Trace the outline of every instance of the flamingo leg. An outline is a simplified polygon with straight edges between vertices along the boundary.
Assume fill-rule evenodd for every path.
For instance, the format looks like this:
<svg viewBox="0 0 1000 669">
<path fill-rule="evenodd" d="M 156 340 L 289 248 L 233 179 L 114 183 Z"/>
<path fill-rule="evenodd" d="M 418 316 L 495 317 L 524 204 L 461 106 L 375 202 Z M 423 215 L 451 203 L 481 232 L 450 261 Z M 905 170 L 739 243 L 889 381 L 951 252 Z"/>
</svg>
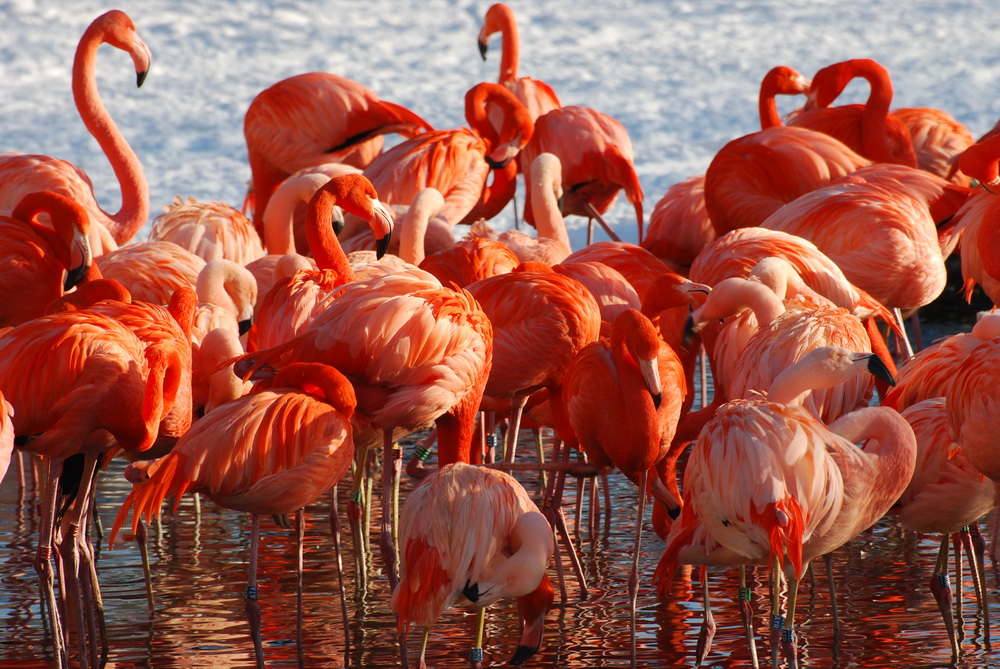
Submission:
<svg viewBox="0 0 1000 669">
<path fill-rule="evenodd" d="M 596 220 L 612 240 L 619 243 L 621 240 L 609 225 L 604 220 L 601 214 L 595 209 L 591 203 L 585 201 L 584 206 L 590 219 L 590 229 L 588 229 L 588 244 L 590 244 L 592 240 L 592 233 L 593 221 Z"/>
<path fill-rule="evenodd" d="M 638 498 L 635 535 L 631 569 L 628 583 L 630 607 L 630 667 L 637 667 L 637 649 L 636 644 L 637 622 L 636 618 L 637 602 L 639 561 L 643 520 L 647 490 L 648 470 L 641 473 L 638 489 Z"/>
<path fill-rule="evenodd" d="M 89 581 L 89 565 L 84 565 L 81 559 L 81 545 L 86 539 L 90 492 L 92 488 L 97 461 L 97 455 L 87 454 L 85 458 L 78 491 L 59 549 L 65 570 L 66 588 L 74 615 L 78 638 L 79 651 L 78 664 L 83 669 L 89 668 L 91 661 L 96 661 L 96 645 L 88 645 L 88 635 L 92 643 L 96 644 L 96 630 L 88 623 L 93 621 L 87 614 L 87 603 L 82 582 L 81 575 L 86 566 Z"/>
<path fill-rule="evenodd" d="M 34 565 L 39 578 L 42 600 L 48 608 L 53 640 L 53 649 L 56 660 L 56 666 L 61 669 L 67 665 L 67 661 L 64 636 L 54 589 L 54 572 L 51 560 L 52 554 L 52 540 L 54 532 L 54 518 L 59 485 L 58 481 L 62 466 L 62 458 L 52 458 L 48 460 L 39 533 L 39 543 Z"/>
<path fill-rule="evenodd" d="M 245 609 L 247 616 L 255 651 L 256 662 L 258 669 L 264 669 L 263 653 L 261 635 L 261 614 L 258 600 L 257 571 L 260 527 L 259 514 L 253 513 L 251 517 L 251 542 L 248 572 L 248 583 L 245 595 Z"/>
<path fill-rule="evenodd" d="M 779 651 L 778 641 L 780 636 L 780 632 L 784 625 L 784 619 L 780 612 L 781 567 L 776 555 L 772 561 L 770 572 L 770 588 L 771 610 L 772 612 L 770 624 L 771 653 L 772 661 L 772 669 L 778 669 L 779 659 L 778 649 Z"/>
<path fill-rule="evenodd" d="M 902 347 L 902 360 L 899 361 L 899 366 L 904 365 L 914 354 L 913 348 L 906 334 L 905 323 L 899 308 L 893 308 L 894 317 L 902 336 L 897 335 L 899 342 Z"/>
<path fill-rule="evenodd" d="M 384 434 L 383 486 L 380 548 L 386 572 L 389 580 L 390 590 L 394 590 L 398 582 L 398 569 L 396 559 L 395 535 L 397 506 L 395 497 L 399 488 L 395 484 L 399 477 L 401 470 L 402 451 L 393 442 L 391 428 L 386 428 Z"/>
<path fill-rule="evenodd" d="M 477 631 L 475 645 L 470 651 L 470 669 L 483 669 L 483 642 L 485 626 L 486 607 L 479 607 L 477 615 Z"/>
<path fill-rule="evenodd" d="M 741 564 L 739 568 L 740 579 L 739 602 L 743 624 L 747 637 L 749 645 L 753 669 L 759 669 L 759 662 L 757 651 L 753 621 L 753 590 L 747 585 L 746 572 L 746 566 Z"/>
<path fill-rule="evenodd" d="M 81 566 L 81 573 L 86 575 L 83 592 L 87 609 L 95 614 L 88 617 L 88 628 L 92 639 L 100 639 L 100 652 L 98 656 L 96 645 L 92 650 L 92 662 L 97 666 L 102 666 L 106 664 L 109 652 L 107 629 L 102 598 L 96 569 L 96 562 L 93 542 L 90 538 L 85 525 L 80 525 L 83 529 L 82 542 L 80 546 L 82 561 L 85 565 L 86 571 Z M 93 516 L 95 508 L 97 479 L 95 471 L 90 476 L 92 481 L 90 490 L 87 500 L 87 508 L 84 517 Z M 95 456 L 95 469 L 97 462 L 97 456 Z"/>
<path fill-rule="evenodd" d="M 952 592 L 947 571 L 947 565 L 949 550 L 949 536 L 945 535 L 942 541 L 934 571 L 930 583 L 930 589 L 937 602 L 943 618 L 945 626 L 949 636 L 953 661 L 957 661 L 960 653 L 956 635 L 953 614 Z"/>
<path fill-rule="evenodd" d="M 562 496 L 566 475 L 566 471 L 560 471 L 553 477 L 556 483 L 554 492 L 545 512 L 551 524 L 555 527 L 567 550 L 581 589 L 580 600 L 585 601 L 589 595 L 585 576 L 579 558 L 568 529 L 565 516 L 562 510 Z M 569 447 L 564 445 L 563 461 L 568 461 Z"/>
<path fill-rule="evenodd" d="M 978 604 L 979 612 L 983 622 L 985 648 L 990 651 L 990 631 L 989 608 L 986 601 L 985 568 L 985 542 L 980 532 L 977 522 L 969 527 L 969 553 L 975 566 Z"/>
<path fill-rule="evenodd" d="M 708 583 L 708 577 L 707 566 L 700 566 L 700 575 L 704 606 L 704 617 L 702 625 L 699 632 L 696 649 L 696 666 L 701 666 L 711 648 L 714 637 L 717 627 L 711 607 Z"/>
<path fill-rule="evenodd" d="M 346 512 L 350 526 L 355 555 L 356 597 L 360 598 L 367 588 L 367 569 L 365 535 L 362 520 L 362 504 L 363 496 L 362 487 L 365 483 L 366 465 L 368 450 L 368 445 L 362 445 L 356 454 L 354 474 L 350 497 L 347 505 Z M 331 510 L 331 522 L 334 517 Z"/>
<path fill-rule="evenodd" d="M 295 515 L 296 546 L 297 550 L 296 557 L 297 589 L 296 637 L 297 649 L 300 665 L 304 665 L 304 658 L 302 649 L 303 635 L 303 582 L 304 560 L 303 549 L 305 528 L 304 509 L 298 509 Z"/>
<path fill-rule="evenodd" d="M 960 532 L 954 532 L 952 536 L 955 554 L 955 573 L 956 577 L 955 586 L 955 598 L 956 634 L 960 644 L 964 637 L 964 618 L 962 610 L 962 605 L 964 597 L 964 581 L 962 557 L 962 540 Z"/>
<path fill-rule="evenodd" d="M 343 560 L 340 536 L 340 523 L 337 499 L 339 484 L 334 486 L 331 493 L 330 514 L 329 518 L 335 551 L 342 617 L 344 625 L 345 649 L 345 666 L 350 665 L 350 635 L 349 616 L 346 598 L 346 588 L 343 570 Z"/>
<path fill-rule="evenodd" d="M 539 464 L 545 464 L 545 456 L 544 445 L 541 430 L 536 427 L 533 431 L 535 439 L 537 457 Z M 547 485 L 547 473 L 542 469 L 540 476 L 541 484 L 541 488 L 545 489 Z"/>
<path fill-rule="evenodd" d="M 832 554 L 829 553 L 824 556 L 830 591 L 832 618 L 833 616 L 834 642 L 835 645 L 839 644 L 841 629 L 834 580 L 832 560 Z"/>
<path fill-rule="evenodd" d="M 794 619 L 799 582 L 799 578 L 791 577 L 789 581 L 787 599 L 787 613 L 784 624 L 781 631 L 781 643 L 782 653 L 788 665 L 789 669 L 797 669 L 797 647 L 794 630 Z"/>
<path fill-rule="evenodd" d="M 520 425 L 524 407 L 530 395 L 520 395 L 512 397 L 511 402 L 512 411 L 510 425 L 506 435 L 504 451 L 504 462 L 509 463 L 513 462 L 515 456 Z"/>
<path fill-rule="evenodd" d="M 140 553 L 143 569 L 148 611 L 151 618 L 154 614 L 155 610 L 148 546 L 148 532 L 145 523 L 140 516 L 138 523 L 138 527 L 135 536 L 135 540 Z"/>
</svg>

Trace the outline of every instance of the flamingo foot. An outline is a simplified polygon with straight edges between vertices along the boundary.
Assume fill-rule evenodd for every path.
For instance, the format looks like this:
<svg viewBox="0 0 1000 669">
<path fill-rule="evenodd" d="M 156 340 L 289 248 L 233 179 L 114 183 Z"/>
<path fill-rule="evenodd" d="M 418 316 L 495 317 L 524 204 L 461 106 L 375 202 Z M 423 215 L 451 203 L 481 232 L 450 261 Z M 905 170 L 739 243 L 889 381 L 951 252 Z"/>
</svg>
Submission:
<svg viewBox="0 0 1000 669">
<path fill-rule="evenodd" d="M 953 612 L 953 603 L 952 590 L 946 574 L 936 573 L 932 575 L 929 587 L 937 602 L 948 633 L 954 661 L 958 659 L 960 653 L 956 633 Z"/>
<path fill-rule="evenodd" d="M 248 586 L 246 590 L 245 599 L 245 610 L 246 612 L 255 650 L 256 661 L 258 669 L 264 669 L 263 652 L 261 634 L 261 617 L 260 608 L 258 600 L 258 589 L 254 586 Z"/>
<path fill-rule="evenodd" d="M 781 629 L 781 654 L 787 662 L 789 669 L 797 669 L 797 643 L 796 645 L 794 630 L 790 629 Z"/>
<path fill-rule="evenodd" d="M 706 614 L 698 635 L 696 650 L 696 666 L 701 666 L 711 649 L 717 627 L 714 617 L 710 609 L 706 609 Z"/>
</svg>

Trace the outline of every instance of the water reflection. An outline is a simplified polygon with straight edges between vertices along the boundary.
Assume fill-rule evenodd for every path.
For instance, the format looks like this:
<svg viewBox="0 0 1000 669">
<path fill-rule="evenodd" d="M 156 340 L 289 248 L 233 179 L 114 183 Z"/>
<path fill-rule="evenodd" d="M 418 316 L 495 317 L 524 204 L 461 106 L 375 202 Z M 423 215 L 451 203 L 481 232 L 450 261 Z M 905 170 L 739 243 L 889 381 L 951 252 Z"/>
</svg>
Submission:
<svg viewBox="0 0 1000 669">
<path fill-rule="evenodd" d="M 107 613 L 111 667 L 253 667 L 254 659 L 243 611 L 249 529 L 247 514 L 223 510 L 206 501 L 196 521 L 192 501 L 185 498 L 176 513 L 165 513 L 161 534 L 150 549 L 157 611 L 148 616 L 139 553 L 131 542 L 99 551 L 98 564 Z M 936 537 L 919 538 L 884 521 L 835 555 L 834 568 L 843 633 L 838 645 L 833 638 L 828 584 L 824 575 L 805 580 L 800 596 L 800 657 L 803 666 L 872 667 L 926 667 L 950 665 L 947 637 L 936 605 L 926 586 L 938 545 Z M 580 545 L 590 596 L 584 602 L 567 561 L 568 601 L 549 613 L 545 646 L 527 667 L 627 667 L 629 631 L 626 584 L 633 529 L 634 487 L 620 476 L 610 477 L 614 506 L 609 536 L 601 523 L 592 537 L 585 512 Z M 350 641 L 350 667 L 398 667 L 398 650 L 385 582 L 377 575 L 362 600 L 353 599 L 353 557 L 348 549 L 344 556 L 349 592 L 349 632 L 345 638 L 340 606 L 334 549 L 328 526 L 329 499 L 307 509 L 302 663 L 308 667 L 344 667 L 346 639 Z M 5 633 L 0 641 L 0 656 L 5 666 L 44 667 L 53 661 L 38 604 L 37 581 L 32 567 L 37 510 L 20 502 L 17 478 L 11 474 L 0 488 L 0 614 Z M 691 666 L 703 610 L 697 569 L 679 569 L 669 601 L 658 602 L 649 581 L 664 544 L 647 530 L 641 555 L 642 585 L 639 601 L 639 664 L 645 667 Z M 294 534 L 264 519 L 259 573 L 264 644 L 268 667 L 297 666 Z M 711 569 L 709 576 L 718 631 L 706 667 L 748 667 L 750 654 L 735 599 L 739 584 L 736 570 Z M 444 617 L 429 637 L 428 662 L 433 667 L 466 667 L 476 621 L 470 611 L 456 611 Z M 517 609 L 511 603 L 490 614 L 485 647 L 486 665 L 501 665 L 511 658 L 518 636 Z M 1000 659 L 988 651 L 982 622 L 975 611 L 971 578 L 964 575 L 965 656 L 960 666 L 977 667 Z M 102 475 L 99 501 L 106 528 L 128 490 L 117 464 Z M 764 641 L 767 591 L 763 576 L 754 576 L 758 653 L 768 660 Z M 989 575 L 992 615 L 998 619 L 994 574 Z M 566 513 L 573 516 L 576 500 L 575 486 L 567 492 Z M 420 640 L 414 631 L 409 640 L 413 657 Z M 346 492 L 341 490 L 340 509 L 344 508 Z"/>
</svg>

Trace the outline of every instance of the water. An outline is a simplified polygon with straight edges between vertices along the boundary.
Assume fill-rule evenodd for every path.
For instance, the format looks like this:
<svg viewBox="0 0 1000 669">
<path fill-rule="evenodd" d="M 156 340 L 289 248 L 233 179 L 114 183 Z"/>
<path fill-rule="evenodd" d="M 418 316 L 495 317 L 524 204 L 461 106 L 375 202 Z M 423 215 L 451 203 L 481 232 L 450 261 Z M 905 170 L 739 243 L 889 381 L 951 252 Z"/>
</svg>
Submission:
<svg viewBox="0 0 1000 669">
<path fill-rule="evenodd" d="M 165 510 L 161 535 L 150 548 L 156 614 L 148 615 L 140 557 L 134 543 L 120 539 L 114 550 L 99 546 L 98 567 L 107 617 L 110 667 L 255 667 L 243 605 L 249 544 L 249 516 L 203 501 L 198 519 L 189 494 L 175 513 Z M 904 532 L 888 518 L 833 555 L 842 636 L 834 640 L 828 584 L 821 563 L 815 580 L 803 580 L 796 623 L 801 667 L 952 667 L 946 631 L 928 585 L 940 538 Z M 588 588 L 586 601 L 566 560 L 567 599 L 548 613 L 543 648 L 525 667 L 628 667 L 629 637 L 627 583 L 634 532 L 635 486 L 615 472 L 609 477 L 614 506 L 608 533 L 602 520 L 594 534 L 589 527 L 589 496 L 578 538 Z M 307 508 L 302 667 L 399 667 L 395 622 L 388 605 L 388 589 L 376 554 L 368 592 L 356 600 L 349 532 L 344 539 L 350 630 L 344 633 L 333 544 L 328 524 L 329 498 Z M 0 667 L 49 667 L 53 662 L 48 635 L 40 613 L 38 587 L 33 565 L 37 526 L 37 491 L 30 482 L 21 490 L 15 464 L 0 486 L 0 655 Z M 647 511 L 641 552 L 637 634 L 639 666 L 653 668 L 692 666 L 703 609 L 697 569 L 680 569 L 668 599 L 659 602 L 650 580 L 665 545 L 651 531 Z M 296 637 L 296 582 L 293 531 L 281 529 L 264 517 L 258 575 L 266 665 L 270 667 L 300 666 Z M 711 569 L 708 579 L 718 631 L 704 667 L 749 667 L 749 648 L 734 599 L 739 583 L 735 570 Z M 427 655 L 431 668 L 465 667 L 476 629 L 473 611 L 451 610 L 432 628 Z M 982 620 L 976 611 L 971 577 L 965 572 L 961 597 L 964 627 L 962 667 L 1000 666 L 1000 653 L 990 652 Z M 490 609 L 484 646 L 486 667 L 504 665 L 514 653 L 519 634 L 516 608 L 510 603 Z M 122 464 L 116 463 L 101 475 L 98 500 L 104 528 L 108 528 L 130 487 L 121 476 Z M 758 652 L 768 666 L 766 573 L 753 574 Z M 996 571 L 987 563 L 990 619 L 1000 620 Z M 564 501 L 571 529 L 578 493 L 571 484 Z M 407 642 L 413 667 L 419 645 L 419 632 L 412 631 Z M 539 488 L 536 476 L 521 477 L 530 492 Z M 342 521 L 347 490 L 339 491 Z M 928 331 L 926 342 L 948 332 Z M 404 480 L 403 498 L 412 485 Z"/>
</svg>

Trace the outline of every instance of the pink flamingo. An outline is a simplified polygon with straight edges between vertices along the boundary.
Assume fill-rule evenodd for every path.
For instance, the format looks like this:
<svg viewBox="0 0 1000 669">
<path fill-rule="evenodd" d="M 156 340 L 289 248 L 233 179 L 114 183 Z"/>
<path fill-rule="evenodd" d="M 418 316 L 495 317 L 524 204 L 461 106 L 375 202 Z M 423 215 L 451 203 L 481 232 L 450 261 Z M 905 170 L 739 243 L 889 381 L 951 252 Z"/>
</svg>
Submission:
<svg viewBox="0 0 1000 669">
<path fill-rule="evenodd" d="M 908 129 L 916 155 L 918 168 L 946 179 L 953 183 L 966 187 L 970 185 L 970 178 L 961 171 L 956 169 L 958 156 L 976 142 L 966 126 L 945 111 L 932 108 L 896 108 L 891 113 Z"/>
<path fill-rule="evenodd" d="M 0 327 L 14 326 L 41 315 L 46 304 L 62 295 L 64 290 L 69 290 L 82 280 L 90 269 L 92 258 L 88 232 L 91 221 L 83 207 L 70 199 L 49 190 L 26 195 L 17 205 L 10 216 L 0 216 L 0 244 L 5 250 L 5 259 L 0 268 L 0 289 L 5 297 L 0 304 Z M 38 224 L 37 219 L 43 213 L 50 217 L 54 230 Z"/>
<path fill-rule="evenodd" d="M 185 202 L 176 195 L 172 205 L 165 207 L 163 212 L 153 220 L 149 241 L 170 241 L 202 257 L 206 262 L 222 258 L 244 265 L 266 255 L 261 240 L 253 224 L 243 214 L 227 204 L 216 202 L 199 202 L 192 198 Z"/>
<path fill-rule="evenodd" d="M 1000 181 L 997 168 L 1000 163 L 1000 135 L 995 135 L 974 145 L 964 152 L 959 161 L 962 171 L 978 181 L 980 185 L 976 192 L 956 215 L 956 236 L 961 235 L 960 253 L 966 300 L 970 301 L 974 286 L 978 284 L 994 304 L 1000 303 L 1000 265 L 997 261 L 996 245 L 1000 231 L 1000 202 L 995 194 Z"/>
<path fill-rule="evenodd" d="M 74 100 L 82 120 L 109 160 L 121 187 L 122 203 L 120 210 L 114 214 L 107 214 L 96 201 L 90 180 L 83 171 L 71 163 L 44 155 L 16 154 L 0 155 L 0 214 L 8 214 L 24 195 L 31 191 L 51 190 L 83 205 L 92 220 L 90 236 L 93 253 L 99 255 L 128 241 L 143 227 L 149 215 L 148 185 L 139 160 L 111 118 L 99 97 L 95 72 L 97 52 L 101 44 L 106 43 L 130 54 L 137 74 L 137 85 L 141 86 L 151 63 L 151 52 L 139 36 L 131 19 L 122 11 L 112 10 L 96 18 L 83 34 L 74 58 L 72 84 Z"/>
</svg>

